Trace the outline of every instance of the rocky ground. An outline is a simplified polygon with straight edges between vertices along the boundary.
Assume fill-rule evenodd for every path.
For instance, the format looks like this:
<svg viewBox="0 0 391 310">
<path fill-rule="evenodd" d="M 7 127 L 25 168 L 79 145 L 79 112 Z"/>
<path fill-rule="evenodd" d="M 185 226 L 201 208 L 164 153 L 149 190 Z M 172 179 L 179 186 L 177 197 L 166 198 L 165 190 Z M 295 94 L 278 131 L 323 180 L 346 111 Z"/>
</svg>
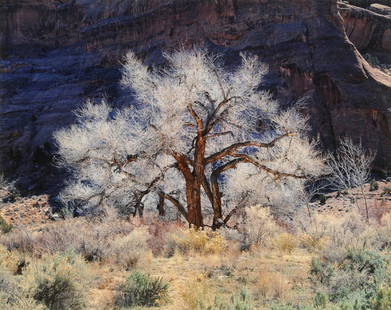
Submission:
<svg viewBox="0 0 391 310">
<path fill-rule="evenodd" d="M 365 216 L 365 199 L 371 216 L 377 218 L 387 212 L 391 212 L 391 181 L 385 180 L 375 182 L 377 186 L 369 184 L 363 186 L 364 197 L 360 189 L 354 189 L 349 191 L 335 192 L 330 193 L 310 204 L 310 210 L 313 212 L 340 214 L 347 213 L 356 207 Z M 19 197 L 4 189 L 0 189 L 0 216 L 4 218 L 8 223 L 17 226 L 37 226 L 55 221 L 59 216 L 53 213 L 48 201 L 48 196 L 44 195 L 27 197 Z"/>
<path fill-rule="evenodd" d="M 27 197 L 16 197 L 9 192 L 5 190 L 0 190 L 0 215 L 10 224 L 17 226 L 30 226 L 42 224 L 50 222 L 54 220 L 48 201 L 48 196 L 46 195 Z"/>
<path fill-rule="evenodd" d="M 325 212 L 338 214 L 339 213 L 347 213 L 353 208 L 358 208 L 361 213 L 365 213 L 365 202 L 367 205 L 369 214 L 377 218 L 388 211 L 391 211 L 391 181 L 382 180 L 376 182 L 377 186 L 369 184 L 364 185 L 362 194 L 360 187 L 349 191 L 335 192 L 325 195 L 325 200 L 321 201 L 317 201 L 311 204 L 311 208 L 315 211 L 320 212 Z"/>
</svg>

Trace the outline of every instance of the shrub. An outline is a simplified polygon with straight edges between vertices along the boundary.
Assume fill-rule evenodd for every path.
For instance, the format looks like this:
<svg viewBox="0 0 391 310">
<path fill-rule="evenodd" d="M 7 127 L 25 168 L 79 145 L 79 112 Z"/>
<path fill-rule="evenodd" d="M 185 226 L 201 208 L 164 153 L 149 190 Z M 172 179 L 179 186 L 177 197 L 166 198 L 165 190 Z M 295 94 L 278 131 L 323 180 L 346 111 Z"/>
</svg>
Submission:
<svg viewBox="0 0 391 310">
<path fill-rule="evenodd" d="M 291 254 L 293 251 L 297 246 L 297 242 L 295 236 L 292 235 L 288 233 L 280 233 L 274 240 L 274 245 L 280 252 Z"/>
<path fill-rule="evenodd" d="M 84 309 L 86 305 L 86 301 L 85 297 L 90 276 L 88 274 L 87 267 L 81 257 L 73 254 L 46 255 L 40 261 L 35 262 L 28 266 L 24 275 L 23 282 L 26 289 L 33 298 L 38 302 L 44 305 L 50 310 L 69 309 L 75 310 Z"/>
<path fill-rule="evenodd" d="M 14 251 L 9 251 L 4 247 L 0 245 L 0 268 L 4 268 L 4 269 L 9 271 L 13 274 L 18 274 L 23 265 L 26 265 L 25 258 Z"/>
<path fill-rule="evenodd" d="M 294 305 L 296 306 L 291 305 L 277 304 L 272 304 L 270 310 L 315 310 L 314 308 L 306 306 Z M 342 309 L 337 309 L 340 310 Z M 335 310 L 337 310 L 336 308 Z"/>
<path fill-rule="evenodd" d="M 367 310 L 372 309 L 372 305 L 371 305 L 370 301 L 364 292 L 362 292 L 358 291 L 358 292 L 351 293 L 350 295 L 337 302 L 336 304 L 332 304 L 333 306 L 329 307 L 333 310 Z"/>
<path fill-rule="evenodd" d="M 377 182 L 376 181 L 372 181 L 370 184 L 370 189 L 368 190 L 373 191 L 375 191 L 379 189 L 379 186 Z"/>
<path fill-rule="evenodd" d="M 378 291 L 374 301 L 374 310 L 386 310 L 391 309 L 391 287 L 389 286 L 387 287 L 381 287 Z"/>
<path fill-rule="evenodd" d="M 147 240 L 148 246 L 152 251 L 153 255 L 157 256 L 164 254 L 165 250 L 167 249 L 167 245 L 168 239 L 169 234 L 178 229 L 180 224 L 176 222 L 165 222 L 157 220 L 152 220 L 148 228 L 148 232 L 151 237 Z"/>
<path fill-rule="evenodd" d="M 16 250 L 17 250 L 22 253 L 28 254 L 29 253 L 33 253 L 35 249 L 35 243 L 32 235 L 29 231 L 19 228 L 15 229 L 14 229 L 9 233 L 8 234 L 1 236 L 0 234 L 0 243 L 6 247 L 9 251 Z"/>
<path fill-rule="evenodd" d="M 381 249 L 391 248 L 391 213 L 386 213 L 388 214 L 383 215 L 380 222 L 380 226 L 377 227 L 376 232 L 375 239 L 376 237 L 376 243 L 378 244 L 378 248 Z"/>
<path fill-rule="evenodd" d="M 134 267 L 138 264 L 141 259 L 146 259 L 148 256 L 147 239 L 148 241 L 148 231 L 145 229 L 134 229 L 129 235 L 115 239 L 111 244 L 109 249 L 110 253 L 108 255 L 113 262 L 114 263 L 119 265 L 128 270 Z"/>
<path fill-rule="evenodd" d="M 8 233 L 13 229 L 13 225 L 6 222 L 6 221 L 0 214 L 0 231 L 1 231 L 6 234 L 7 233 Z"/>
<path fill-rule="evenodd" d="M 173 254 L 176 250 L 183 255 L 187 255 L 191 253 L 196 253 L 205 255 L 214 254 L 219 254 L 223 252 L 227 247 L 227 243 L 226 241 L 219 232 L 207 231 L 203 230 L 187 229 L 181 229 L 176 232 L 171 234 L 170 238 L 166 252 L 169 256 Z"/>
<path fill-rule="evenodd" d="M 313 258 L 311 262 L 310 274 L 313 280 L 322 284 L 328 285 L 332 276 L 334 272 L 333 268 L 329 265 L 323 262 L 317 258 Z"/>
<path fill-rule="evenodd" d="M 133 225 L 126 221 L 115 219 L 108 219 L 99 223 L 87 221 L 86 219 L 74 219 L 64 221 L 60 224 L 47 225 L 38 232 L 33 232 L 21 229 L 14 229 L 11 233 L 1 236 L 0 242 L 10 250 L 14 249 L 24 253 L 32 254 L 38 256 L 62 252 L 71 251 L 82 255 L 88 261 L 101 261 L 107 258 L 110 253 L 110 246 L 112 241 L 130 233 L 133 229 Z"/>
<path fill-rule="evenodd" d="M 323 234 L 312 233 L 314 234 L 302 234 L 300 237 L 300 243 L 303 247 L 308 249 L 312 251 L 317 251 L 322 249 L 324 245 L 325 241 L 324 236 Z"/>
<path fill-rule="evenodd" d="M 343 216 L 323 215 L 314 216 L 307 226 L 302 225 L 301 230 L 306 234 L 314 236 L 314 240 L 319 239 L 321 243 L 321 247 L 319 247 L 320 254 L 325 260 L 337 262 L 345 257 L 349 249 L 356 249 L 358 250 L 376 248 L 378 247 L 374 227 L 371 223 L 367 223 L 363 217 L 357 212 L 352 211 Z"/>
<path fill-rule="evenodd" d="M 22 286 L 20 286 L 20 281 L 7 270 L 0 269 L 0 309 L 5 310 L 47 310 L 47 308 L 43 305 L 38 304 L 32 297 L 28 295 Z"/>
<path fill-rule="evenodd" d="M 12 305 L 16 302 L 17 292 L 18 292 L 18 288 L 14 279 L 9 271 L 2 268 L 0 270 L 0 306 L 3 308 L 8 305 Z"/>
<path fill-rule="evenodd" d="M 240 231 L 243 231 L 244 237 L 244 242 L 247 247 L 256 246 L 270 246 L 274 237 L 280 230 L 273 217 L 271 213 L 269 208 L 265 208 L 260 206 L 254 206 L 245 208 L 245 213 L 244 218 L 240 226 Z"/>
<path fill-rule="evenodd" d="M 347 254 L 338 261 L 331 262 L 326 260 L 313 259 L 310 272 L 313 280 L 318 283 L 322 284 L 323 288 L 327 291 L 331 301 L 338 303 L 345 304 L 348 309 L 362 309 L 358 305 L 362 305 L 363 309 L 368 309 L 371 300 L 376 296 L 379 286 L 387 280 L 386 269 L 388 263 L 383 255 L 377 252 L 366 250 L 348 250 Z"/>
<path fill-rule="evenodd" d="M 262 297 L 267 298 L 280 299 L 285 297 L 290 289 L 289 284 L 287 278 L 279 273 L 275 272 L 261 272 L 258 278 L 257 283 L 257 287 Z"/>
<path fill-rule="evenodd" d="M 180 291 L 181 297 L 187 309 L 192 310 L 201 310 L 209 306 L 212 302 L 211 291 L 211 287 L 209 286 L 207 281 L 203 274 L 196 274 Z"/>
<path fill-rule="evenodd" d="M 119 288 L 119 292 L 116 299 L 116 304 L 121 307 L 148 306 L 158 306 L 162 302 L 168 301 L 168 289 L 169 285 L 160 278 L 154 278 L 147 274 L 143 274 L 138 272 L 134 272 L 127 278 L 125 282 L 121 284 Z"/>
<path fill-rule="evenodd" d="M 220 298 L 216 296 L 214 303 L 211 305 L 207 306 L 201 305 L 198 310 L 250 310 L 254 309 L 253 306 L 251 297 L 246 289 L 242 289 L 239 293 L 231 296 L 228 301 L 224 301 Z"/>
<path fill-rule="evenodd" d="M 322 308 L 322 309 L 326 308 L 327 303 L 328 301 L 328 297 L 327 295 L 323 293 L 317 292 L 314 299 L 314 306 L 317 308 Z"/>
</svg>

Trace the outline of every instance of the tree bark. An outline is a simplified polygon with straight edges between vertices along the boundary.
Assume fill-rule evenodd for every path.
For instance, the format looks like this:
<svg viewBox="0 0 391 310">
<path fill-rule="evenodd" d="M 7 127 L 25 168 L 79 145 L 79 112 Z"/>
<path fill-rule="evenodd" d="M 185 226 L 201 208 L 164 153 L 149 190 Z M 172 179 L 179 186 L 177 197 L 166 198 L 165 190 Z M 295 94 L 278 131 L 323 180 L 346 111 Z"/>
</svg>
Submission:
<svg viewBox="0 0 391 310">
<path fill-rule="evenodd" d="M 206 142 L 201 132 L 199 132 L 197 138 L 195 148 L 194 167 L 193 172 L 192 195 L 192 201 L 188 206 L 189 224 L 193 225 L 197 228 L 203 227 L 203 218 L 201 204 L 201 188 L 203 183 L 205 166 L 204 162 Z"/>
<path fill-rule="evenodd" d="M 164 194 L 161 192 L 159 192 L 159 201 L 157 207 L 159 215 L 160 216 L 165 216 L 166 212 L 165 213 L 164 202 L 165 201 Z"/>
</svg>

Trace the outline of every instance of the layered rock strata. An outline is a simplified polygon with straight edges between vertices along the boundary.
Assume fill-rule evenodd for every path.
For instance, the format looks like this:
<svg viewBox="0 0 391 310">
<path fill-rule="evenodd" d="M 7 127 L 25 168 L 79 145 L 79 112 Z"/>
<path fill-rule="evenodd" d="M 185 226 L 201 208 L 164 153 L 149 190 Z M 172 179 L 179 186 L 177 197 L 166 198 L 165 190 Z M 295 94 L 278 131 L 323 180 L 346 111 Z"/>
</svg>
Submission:
<svg viewBox="0 0 391 310">
<path fill-rule="evenodd" d="M 350 136 L 356 141 L 361 140 L 366 147 L 377 151 L 376 167 L 386 168 L 391 166 L 391 77 L 372 68 L 362 57 L 359 50 L 372 49 L 383 52 L 389 50 L 389 21 L 379 15 L 366 17 L 368 13 L 349 6 L 341 6 L 339 13 L 336 0 L 154 0 L 127 1 L 81 0 L 64 1 L 44 0 L 1 0 L 0 5 L 1 52 L 0 69 L 0 149 L 3 167 L 8 174 L 18 177 L 22 188 L 37 191 L 52 188 L 58 177 L 58 172 L 52 165 L 55 148 L 51 137 L 54 131 L 73 122 L 72 110 L 87 98 L 100 98 L 104 96 L 118 106 L 130 103 L 129 95 L 118 87 L 120 59 L 128 49 L 133 49 L 149 64 L 162 64 L 162 50 L 170 50 L 180 47 L 205 46 L 212 51 L 222 53 L 228 68 L 237 64 L 239 52 L 255 53 L 271 67 L 263 87 L 272 91 L 283 105 L 290 105 L 299 100 L 306 102 L 314 136 L 319 136 L 325 148 L 334 148 L 340 136 Z M 376 26 L 361 27 L 363 19 Z"/>
</svg>

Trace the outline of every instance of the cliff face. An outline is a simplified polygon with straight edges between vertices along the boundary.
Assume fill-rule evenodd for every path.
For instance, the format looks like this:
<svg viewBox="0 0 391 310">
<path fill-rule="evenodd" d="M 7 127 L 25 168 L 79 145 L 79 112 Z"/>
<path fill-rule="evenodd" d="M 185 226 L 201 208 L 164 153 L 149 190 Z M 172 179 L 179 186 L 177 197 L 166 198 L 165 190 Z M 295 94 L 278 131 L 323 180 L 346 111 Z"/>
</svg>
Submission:
<svg viewBox="0 0 391 310">
<path fill-rule="evenodd" d="M 240 51 L 258 54 L 262 60 L 270 65 L 271 70 L 264 87 L 273 91 L 282 104 L 287 105 L 305 97 L 314 134 L 319 136 L 326 147 L 334 148 L 337 137 L 345 135 L 362 140 L 367 147 L 378 151 L 377 166 L 391 167 L 391 77 L 371 68 L 345 34 L 344 28 L 353 27 L 358 18 L 345 6 L 345 26 L 338 12 L 336 0 L 147 0 L 133 1 L 75 0 L 71 1 L 35 0 L 0 0 L 0 37 L 2 58 L 0 62 L 0 112 L 1 116 L 0 143 L 3 165 L 7 171 L 20 177 L 21 185 L 31 189 L 48 188 L 56 175 L 50 164 L 54 148 L 51 137 L 53 131 L 72 122 L 72 110 L 86 98 L 100 98 L 103 94 L 116 105 L 127 104 L 129 100 L 124 91 L 118 88 L 119 60 L 128 49 L 134 49 L 149 65 L 162 63 L 161 52 L 182 46 L 204 45 L 213 51 L 223 53 L 228 67 L 236 64 Z M 388 48 L 387 38 L 380 48 Z M 359 40 L 349 31 L 353 42 Z M 376 35 L 376 45 L 380 44 Z M 359 48 L 369 47 L 365 44 Z"/>
<path fill-rule="evenodd" d="M 359 50 L 368 50 L 376 52 L 391 54 L 391 17 L 378 14 L 368 10 L 344 4 L 340 4 L 339 9 L 342 17 L 346 32 L 349 38 Z"/>
</svg>

